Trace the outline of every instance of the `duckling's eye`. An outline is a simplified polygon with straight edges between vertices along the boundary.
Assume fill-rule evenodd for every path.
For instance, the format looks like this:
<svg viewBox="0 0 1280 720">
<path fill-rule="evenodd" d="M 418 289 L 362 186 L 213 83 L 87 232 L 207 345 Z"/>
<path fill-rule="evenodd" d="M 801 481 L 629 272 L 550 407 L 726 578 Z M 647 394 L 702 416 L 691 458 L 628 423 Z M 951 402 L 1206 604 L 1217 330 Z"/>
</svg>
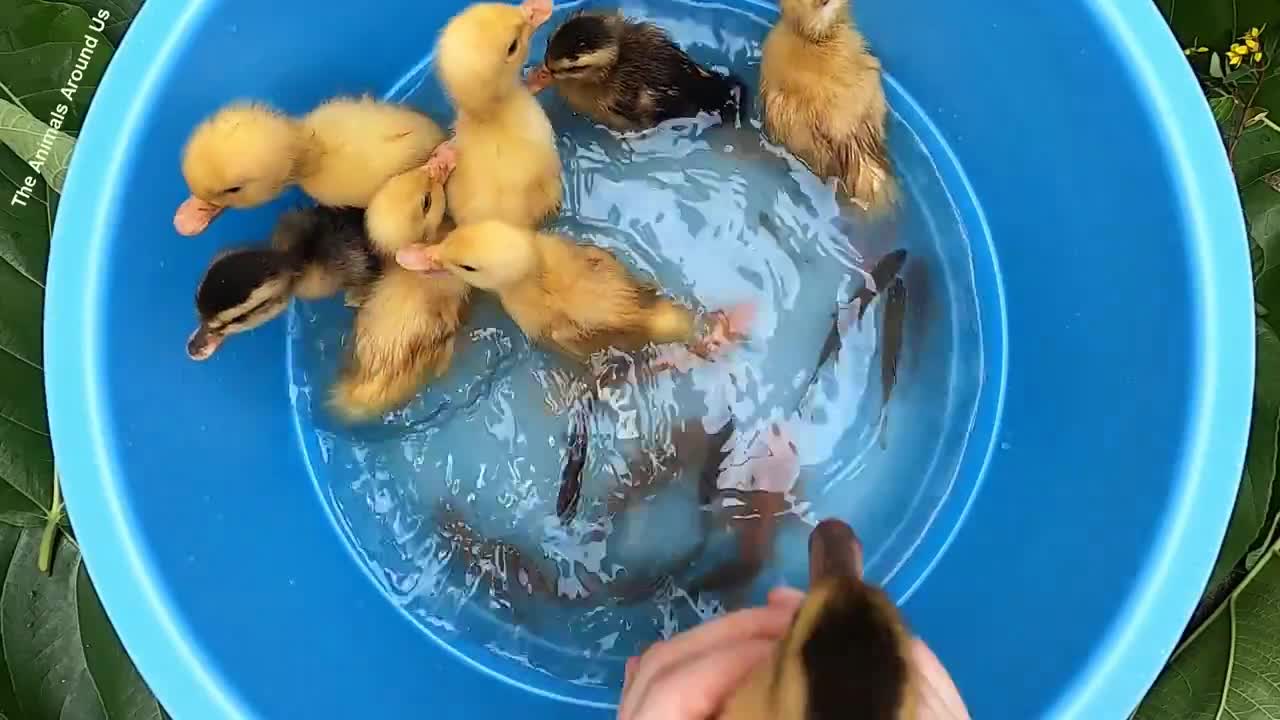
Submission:
<svg viewBox="0 0 1280 720">
<path fill-rule="evenodd" d="M 242 186 L 235 186 L 225 189 L 224 191 L 225 194 L 234 194 L 238 192 L 242 189 Z"/>
<path fill-rule="evenodd" d="M 519 45 L 519 37 L 511 42 L 507 50 L 508 57 L 513 56 L 517 52 Z"/>
<path fill-rule="evenodd" d="M 476 268 L 472 266 L 463 264 L 465 265 L 459 265 L 458 267 L 464 271 L 469 272 L 476 272 Z"/>
<path fill-rule="evenodd" d="M 425 197 L 423 204 L 423 212 L 425 213 L 430 212 L 432 205 L 432 196 L 429 192 Z"/>
</svg>

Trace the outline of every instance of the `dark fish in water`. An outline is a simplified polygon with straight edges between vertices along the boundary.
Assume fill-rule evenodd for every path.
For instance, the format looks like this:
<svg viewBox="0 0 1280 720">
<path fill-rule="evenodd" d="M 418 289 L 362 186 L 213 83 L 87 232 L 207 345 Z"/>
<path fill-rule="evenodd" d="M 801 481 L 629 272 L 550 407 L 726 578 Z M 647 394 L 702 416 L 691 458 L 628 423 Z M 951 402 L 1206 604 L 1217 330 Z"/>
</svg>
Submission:
<svg viewBox="0 0 1280 720">
<path fill-rule="evenodd" d="M 899 358 L 903 343 L 903 336 L 907 297 L 906 287 L 901 278 L 896 278 L 886 291 L 886 305 L 884 313 L 881 370 L 882 392 L 880 443 L 882 448 L 886 447 L 886 435 L 888 416 L 888 404 L 893 389 L 897 382 Z"/>
<path fill-rule="evenodd" d="M 856 292 L 850 302 L 858 301 L 857 321 L 860 327 L 864 315 L 871 301 L 879 294 L 885 291 L 902 270 L 908 256 L 906 249 L 898 249 L 883 256 L 870 273 L 876 288 L 874 292 L 866 284 Z M 812 385 L 823 367 L 837 354 L 842 345 L 839 309 L 832 314 L 832 324 L 818 357 L 813 373 L 807 385 Z"/>
<path fill-rule="evenodd" d="M 582 480 L 586 459 L 588 442 L 589 418 L 585 409 L 574 413 L 569 432 L 569 439 L 565 465 L 562 472 L 561 484 L 557 500 L 557 514 L 562 523 L 567 523 L 576 516 L 581 493 Z"/>
<path fill-rule="evenodd" d="M 905 249 L 899 249 L 891 252 L 882 257 L 870 273 L 875 285 L 876 291 L 865 285 L 857 291 L 851 301 L 861 300 L 858 311 L 857 318 L 859 326 L 869 304 L 877 294 L 884 291 L 899 274 L 906 261 L 908 254 Z"/>
<path fill-rule="evenodd" d="M 698 475 L 699 503 L 704 506 L 709 504 L 718 491 L 718 480 L 721 473 L 722 467 L 730 452 L 726 447 L 735 430 L 735 424 L 732 418 L 716 433 L 706 437 L 707 447 L 707 454 Z M 688 452 L 686 448 L 677 447 L 677 453 L 684 454 L 680 451 Z"/>
<path fill-rule="evenodd" d="M 774 536 L 779 514 L 786 510 L 786 499 L 782 493 L 762 491 L 735 492 L 730 493 L 743 504 L 729 521 L 737 526 L 737 552 L 734 558 L 698 577 L 690 583 L 690 592 L 722 592 L 742 589 L 756 578 L 764 564 L 772 555 Z"/>
</svg>

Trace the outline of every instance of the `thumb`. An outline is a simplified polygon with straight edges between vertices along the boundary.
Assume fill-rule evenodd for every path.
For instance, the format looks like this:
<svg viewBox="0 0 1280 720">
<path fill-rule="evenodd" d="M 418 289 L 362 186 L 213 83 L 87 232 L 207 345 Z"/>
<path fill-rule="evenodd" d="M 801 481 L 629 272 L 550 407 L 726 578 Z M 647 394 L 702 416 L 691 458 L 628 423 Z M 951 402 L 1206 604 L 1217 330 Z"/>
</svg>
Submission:
<svg viewBox="0 0 1280 720">
<path fill-rule="evenodd" d="M 736 643 L 725 644 L 685 662 L 672 666 L 654 680 L 639 700 L 634 711 L 624 720 L 709 720 L 718 712 L 731 693 L 755 667 L 766 661 L 777 642 L 769 639 L 753 638 Z"/>
</svg>

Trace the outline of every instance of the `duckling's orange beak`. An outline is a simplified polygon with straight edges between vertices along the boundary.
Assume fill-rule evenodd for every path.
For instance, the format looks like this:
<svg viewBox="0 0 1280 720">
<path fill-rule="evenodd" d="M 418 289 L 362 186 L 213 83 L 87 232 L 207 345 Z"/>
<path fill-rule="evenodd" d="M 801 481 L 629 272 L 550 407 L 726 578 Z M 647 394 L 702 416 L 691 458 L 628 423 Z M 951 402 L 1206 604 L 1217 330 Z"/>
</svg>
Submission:
<svg viewBox="0 0 1280 720">
<path fill-rule="evenodd" d="M 185 236 L 192 236 L 203 232 L 222 211 L 223 207 L 205 201 L 193 195 L 181 204 L 175 214 L 174 225 L 178 233 Z"/>
<path fill-rule="evenodd" d="M 531 30 L 535 30 L 547 21 L 551 17 L 553 10 L 553 0 L 525 0 L 520 7 L 526 22 L 530 25 Z"/>
<path fill-rule="evenodd" d="M 406 270 L 428 274 L 437 274 L 445 271 L 444 266 L 439 257 L 439 245 L 430 246 L 417 243 L 402 248 L 396 252 L 396 262 Z"/>
<path fill-rule="evenodd" d="M 217 349 L 224 340 L 224 336 L 209 332 L 205 326 L 201 325 L 191 335 L 187 344 L 187 351 L 190 358 L 194 360 L 201 361 L 208 359 Z"/>
<path fill-rule="evenodd" d="M 848 524 L 836 519 L 827 519 L 820 522 L 811 533 L 809 541 L 809 578 L 811 586 L 828 577 L 844 576 L 857 580 L 861 580 L 863 568 L 861 543 L 852 529 Z"/>
</svg>

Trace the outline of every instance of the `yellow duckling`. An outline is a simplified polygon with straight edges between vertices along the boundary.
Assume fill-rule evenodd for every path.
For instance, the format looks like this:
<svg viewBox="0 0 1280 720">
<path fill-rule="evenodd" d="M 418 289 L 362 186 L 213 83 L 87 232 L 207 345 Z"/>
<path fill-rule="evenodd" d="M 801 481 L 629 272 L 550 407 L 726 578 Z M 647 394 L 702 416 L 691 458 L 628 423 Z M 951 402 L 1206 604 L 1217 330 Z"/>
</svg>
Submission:
<svg viewBox="0 0 1280 720">
<path fill-rule="evenodd" d="M 295 184 L 323 206 L 365 208 L 376 191 L 393 175 L 423 163 L 445 136 L 444 131 L 426 115 L 403 105 L 365 97 L 339 97 L 324 103 L 298 120 L 258 102 L 237 102 L 223 108 L 195 128 L 183 151 L 182 172 L 192 194 L 177 210 L 173 225 L 182 236 L 202 233 L 224 208 L 247 208 L 262 205 L 279 196 L 289 186 Z"/>
<path fill-rule="evenodd" d="M 506 311 L 532 341 L 545 344 L 577 360 L 585 360 L 593 353 L 611 346 L 625 351 L 638 349 L 649 343 L 689 343 L 706 353 L 712 343 L 696 337 L 694 312 L 659 296 L 656 286 L 636 280 L 619 260 L 604 249 L 577 244 L 564 237 L 494 221 L 459 226 L 440 243 L 432 246 L 417 245 L 398 252 L 395 260 L 404 268 L 432 273 L 446 272 L 474 287 L 496 293 Z M 720 339 L 734 337 L 737 332 L 728 327 L 728 316 L 721 314 Z"/>
<path fill-rule="evenodd" d="M 336 415 L 350 422 L 366 421 L 408 403 L 423 385 L 444 375 L 451 364 L 457 333 L 462 324 L 467 305 L 469 285 L 449 275 L 432 277 L 416 274 L 387 261 L 383 275 L 372 286 L 355 315 L 350 353 L 330 394 L 329 406 Z M 364 216 L 372 247 L 388 257 L 405 244 L 432 242 L 440 236 L 445 217 L 444 188 L 453 159 L 449 153 L 434 154 L 426 166 L 397 175 L 376 194 Z"/>
<path fill-rule="evenodd" d="M 457 156 L 450 142 L 438 145 L 425 164 L 406 171 L 388 180 L 373 196 L 365 213 L 365 222 L 371 244 L 379 252 L 390 259 L 397 251 L 412 244 L 425 242 L 443 235 L 452 229 L 452 223 L 446 216 L 446 184 L 457 163 Z"/>
<path fill-rule="evenodd" d="M 849 11 L 848 0 L 781 0 L 781 19 L 768 35 L 763 48 L 760 91 L 766 133 L 807 163 L 818 176 L 837 178 L 843 192 L 864 210 L 876 215 L 895 204 L 898 193 L 885 144 L 886 101 L 881 78 L 881 65 L 855 27 Z"/>
<path fill-rule="evenodd" d="M 910 720 L 915 717 L 915 671 L 912 666 L 912 639 L 895 605 L 883 591 L 862 581 L 861 547 L 851 528 L 838 520 L 824 520 L 811 531 L 809 546 L 810 589 L 786 636 L 779 642 L 771 660 L 755 669 L 724 706 L 717 720 L 809 720 L 815 718 L 864 718 L 868 720 Z"/>
<path fill-rule="evenodd" d="M 524 227 L 535 227 L 558 210 L 562 200 L 561 165 L 550 120 L 524 83 L 521 70 L 528 57 L 530 36 L 551 14 L 551 0 L 528 0 L 521 6 L 487 3 L 473 4 L 450 21 L 440 35 L 436 67 L 441 83 L 457 108 L 454 143 L 458 154 L 457 166 L 446 189 L 451 213 L 459 225 L 494 219 Z"/>
</svg>

